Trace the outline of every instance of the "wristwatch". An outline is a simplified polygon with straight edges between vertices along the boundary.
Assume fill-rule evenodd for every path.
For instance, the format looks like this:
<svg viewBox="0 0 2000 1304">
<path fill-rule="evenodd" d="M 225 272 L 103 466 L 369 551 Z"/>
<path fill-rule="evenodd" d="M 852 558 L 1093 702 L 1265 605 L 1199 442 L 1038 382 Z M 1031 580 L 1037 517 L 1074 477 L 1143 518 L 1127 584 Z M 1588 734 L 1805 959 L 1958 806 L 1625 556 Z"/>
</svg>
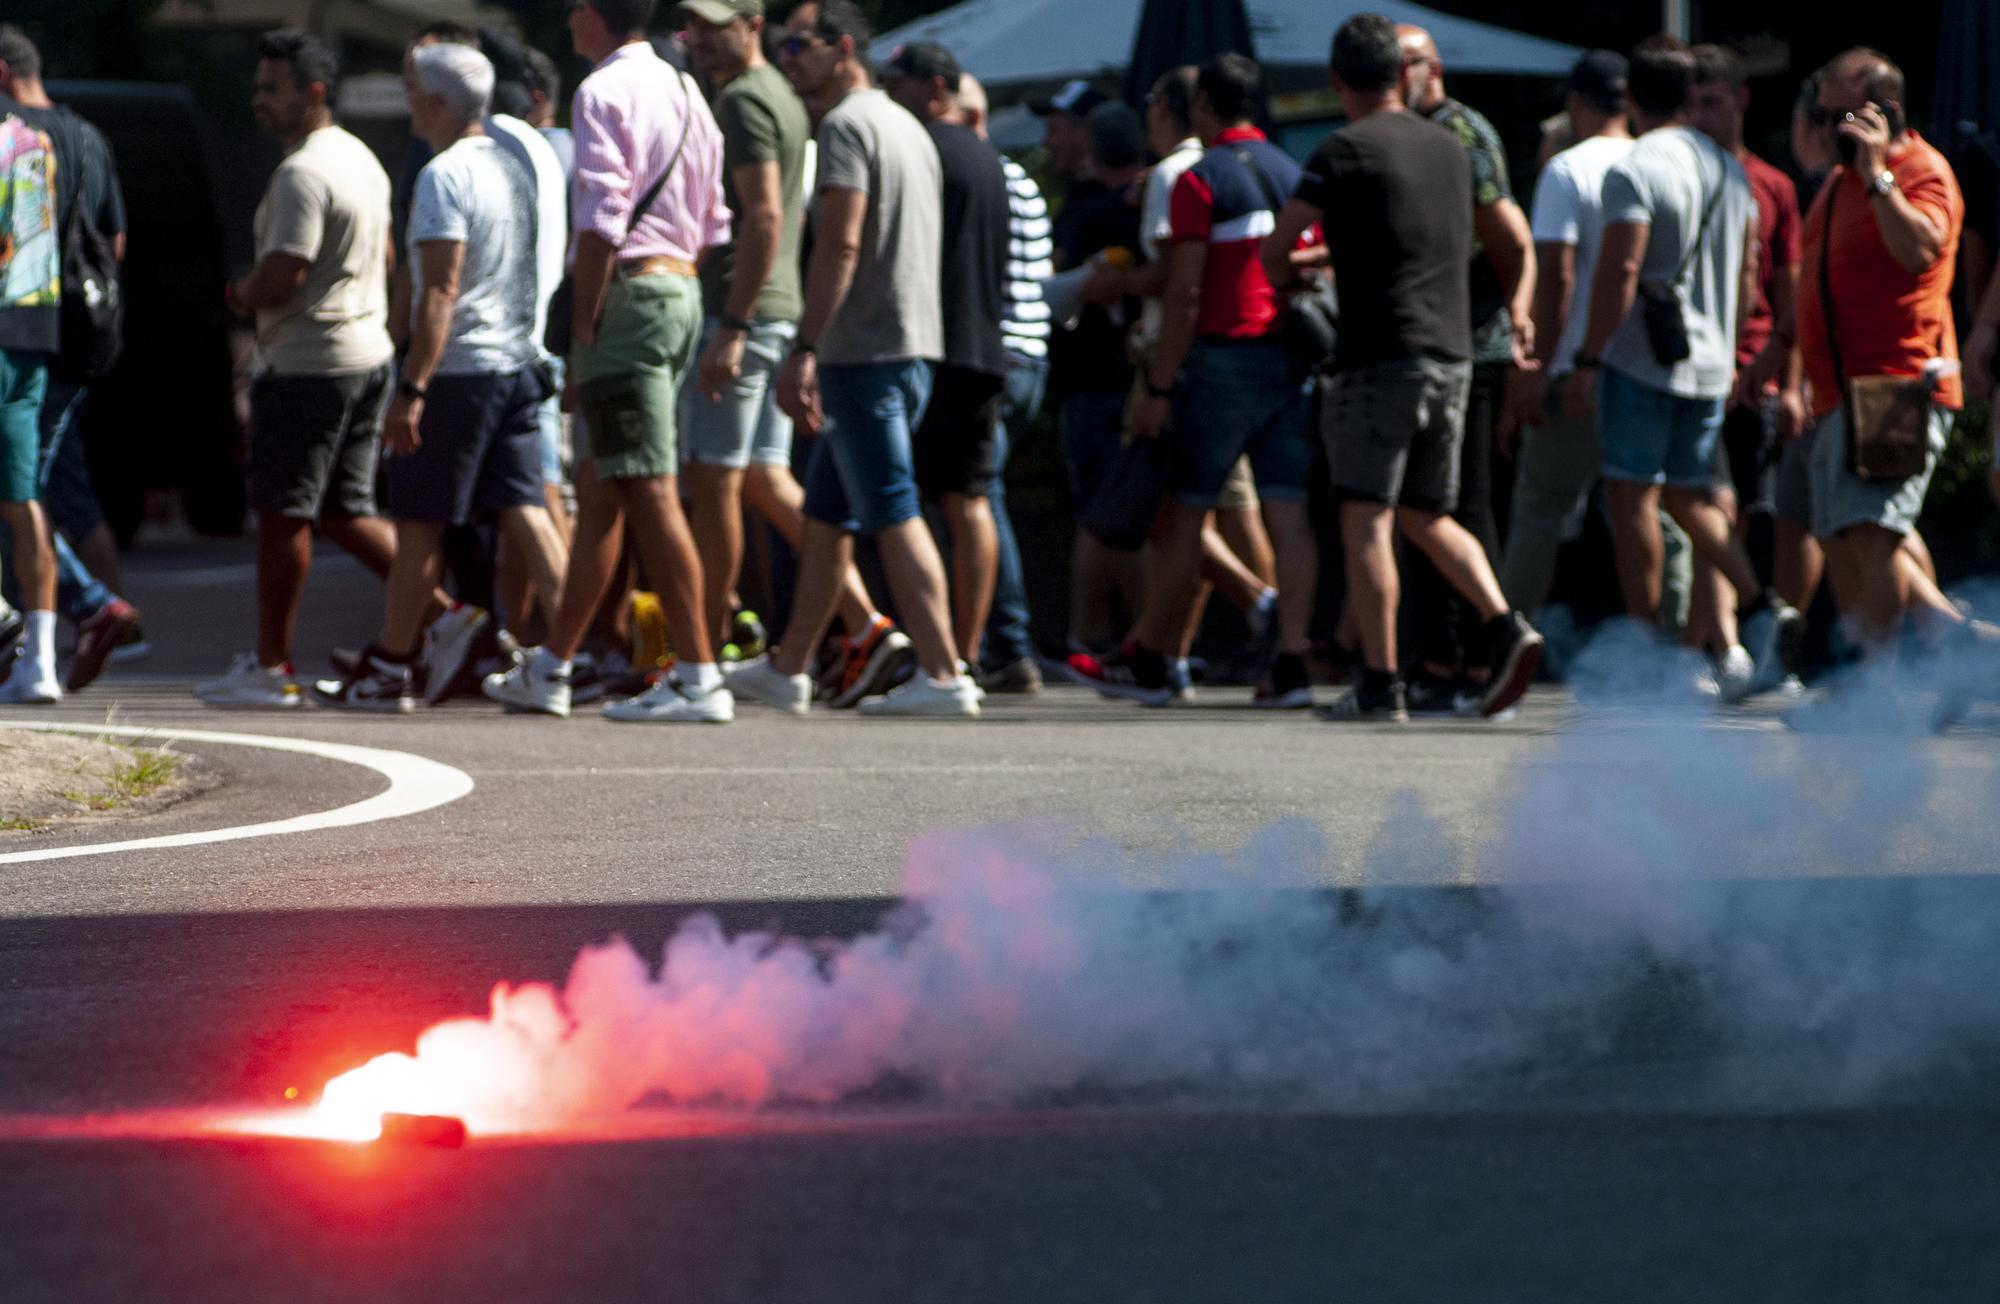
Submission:
<svg viewBox="0 0 2000 1304">
<path fill-rule="evenodd" d="M 416 401 L 425 399 L 427 395 L 427 390 L 425 386 L 419 384 L 412 379 L 406 377 L 399 379 L 396 389 L 398 396 L 408 400 Z"/>
<path fill-rule="evenodd" d="M 1886 196 L 1898 188 L 1896 177 L 1892 171 L 1885 169 L 1876 174 L 1869 182 L 1869 189 L 1872 196 Z"/>
</svg>

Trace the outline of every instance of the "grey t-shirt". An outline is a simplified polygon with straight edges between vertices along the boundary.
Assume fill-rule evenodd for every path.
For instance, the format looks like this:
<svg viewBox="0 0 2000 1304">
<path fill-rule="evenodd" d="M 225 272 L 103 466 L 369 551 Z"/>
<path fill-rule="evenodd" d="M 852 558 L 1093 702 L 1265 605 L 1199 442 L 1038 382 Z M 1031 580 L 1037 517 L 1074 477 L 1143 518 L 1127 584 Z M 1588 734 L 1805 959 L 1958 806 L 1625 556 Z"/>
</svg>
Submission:
<svg viewBox="0 0 2000 1304">
<path fill-rule="evenodd" d="M 1755 210 L 1755 199 L 1740 163 L 1690 128 L 1674 126 L 1648 131 L 1604 177 L 1603 224 L 1642 223 L 1650 228 L 1639 276 L 1643 285 L 1671 287 L 1685 260 L 1688 268 L 1676 287 L 1689 337 L 1690 357 L 1669 368 L 1654 359 L 1638 303 L 1616 330 L 1602 355 L 1603 363 L 1647 385 L 1687 398 L 1726 398 L 1733 382 L 1740 282 L 1746 230 Z M 1699 230 L 1702 245 L 1690 260 L 1686 255 Z M 1703 213 L 1712 199 L 1716 207 L 1702 230 Z"/>
<path fill-rule="evenodd" d="M 804 214 L 803 180 L 811 126 L 804 106 L 784 76 L 766 64 L 746 70 L 719 93 L 714 102 L 715 116 L 724 141 L 723 195 L 735 221 L 740 224 L 744 207 L 734 179 L 737 168 L 768 163 L 777 164 L 782 212 L 776 262 L 751 310 L 753 318 L 763 321 L 796 321 L 801 307 L 799 246 Z M 705 310 L 711 317 L 724 312 L 734 273 L 734 240 L 711 250 L 701 266 Z"/>
<path fill-rule="evenodd" d="M 823 120 L 818 131 L 818 190 L 843 189 L 863 192 L 867 201 L 858 262 L 849 292 L 817 348 L 820 359 L 827 364 L 846 365 L 943 357 L 943 333 L 940 294 L 942 175 L 937 151 L 923 125 L 878 89 L 851 91 Z"/>
<path fill-rule="evenodd" d="M 342 128 L 331 126 L 311 132 L 279 165 L 255 214 L 254 231 L 258 259 L 274 253 L 297 257 L 308 264 L 305 282 L 286 305 L 257 312 L 257 350 L 266 369 L 285 375 L 325 375 L 369 371 L 390 361 L 394 351 L 387 330 L 387 247 L 390 223 L 390 184 L 368 146 Z"/>
<path fill-rule="evenodd" d="M 532 178 L 503 152 L 505 148 L 489 136 L 459 140 L 433 158 L 420 173 L 412 196 L 408 235 L 414 314 L 420 313 L 423 280 L 420 244 L 429 241 L 459 242 L 465 247 L 449 337 L 436 372 L 441 375 L 512 374 L 535 359 L 534 329 L 537 280 L 535 188 Z"/>
</svg>

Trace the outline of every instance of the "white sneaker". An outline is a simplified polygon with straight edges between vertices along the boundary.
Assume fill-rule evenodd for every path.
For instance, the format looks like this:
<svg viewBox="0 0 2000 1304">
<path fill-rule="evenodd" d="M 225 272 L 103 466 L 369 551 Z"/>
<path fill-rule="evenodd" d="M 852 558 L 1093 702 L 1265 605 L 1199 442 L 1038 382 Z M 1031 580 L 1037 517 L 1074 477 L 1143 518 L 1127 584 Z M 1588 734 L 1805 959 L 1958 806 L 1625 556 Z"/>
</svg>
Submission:
<svg viewBox="0 0 2000 1304">
<path fill-rule="evenodd" d="M 861 714 L 873 716 L 901 716 L 955 718 L 977 718 L 982 710 L 972 680 L 962 674 L 947 683 L 937 683 L 921 672 L 908 681 L 884 695 L 863 700 L 857 708 Z"/>
<path fill-rule="evenodd" d="M 62 701 L 63 693 L 61 685 L 49 668 L 32 666 L 30 660 L 24 656 L 14 659 L 11 670 L 4 681 L 0 681 L 0 704 L 53 704 Z"/>
<path fill-rule="evenodd" d="M 285 667 L 264 667 L 255 654 L 238 654 L 222 676 L 199 683 L 194 687 L 194 695 L 206 704 L 228 707 L 293 709 L 304 705 L 305 695 Z"/>
<path fill-rule="evenodd" d="M 1715 680 L 1720 700 L 1726 703 L 1738 703 L 1750 696 L 1756 684 L 1757 666 L 1747 649 L 1739 643 L 1730 647 L 1715 666 Z"/>
<path fill-rule="evenodd" d="M 525 654 L 520 662 L 506 671 L 489 675 L 481 683 L 485 696 L 512 709 L 541 713 L 567 718 L 571 710 L 571 691 L 567 674 L 562 672 L 545 672 L 540 668 L 541 657 L 538 650 Z"/>
<path fill-rule="evenodd" d="M 433 706 L 445 697 L 465 664 L 477 635 L 490 623 L 491 616 L 483 608 L 462 603 L 440 615 L 426 630 L 424 701 Z"/>
<path fill-rule="evenodd" d="M 776 670 L 766 654 L 724 669 L 725 683 L 734 696 L 749 699 L 795 715 L 805 716 L 810 709 L 813 687 L 811 678 L 804 674 L 787 676 Z"/>
<path fill-rule="evenodd" d="M 606 704 L 602 713 L 607 719 L 630 722 L 682 722 L 727 723 L 734 720 L 734 699 L 730 689 L 722 683 L 700 692 L 688 688 L 676 675 L 668 674 L 639 696 Z"/>
<path fill-rule="evenodd" d="M 983 704 L 986 698 L 986 693 L 983 687 L 978 683 L 978 679 L 974 669 L 969 663 L 961 659 L 958 663 L 960 678 L 972 685 L 972 694 L 975 701 Z"/>
</svg>

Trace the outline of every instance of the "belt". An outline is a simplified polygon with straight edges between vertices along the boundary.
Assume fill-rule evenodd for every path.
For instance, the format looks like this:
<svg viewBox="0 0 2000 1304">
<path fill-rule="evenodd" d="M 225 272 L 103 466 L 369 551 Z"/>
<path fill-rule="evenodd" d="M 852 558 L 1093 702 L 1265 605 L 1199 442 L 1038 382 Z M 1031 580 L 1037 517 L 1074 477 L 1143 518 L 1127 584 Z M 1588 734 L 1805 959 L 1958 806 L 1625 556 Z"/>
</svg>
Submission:
<svg viewBox="0 0 2000 1304">
<path fill-rule="evenodd" d="M 635 277 L 665 274 L 693 277 L 698 274 L 694 262 L 675 257 L 663 255 L 622 260 L 616 264 L 615 274 L 622 277 Z"/>
</svg>

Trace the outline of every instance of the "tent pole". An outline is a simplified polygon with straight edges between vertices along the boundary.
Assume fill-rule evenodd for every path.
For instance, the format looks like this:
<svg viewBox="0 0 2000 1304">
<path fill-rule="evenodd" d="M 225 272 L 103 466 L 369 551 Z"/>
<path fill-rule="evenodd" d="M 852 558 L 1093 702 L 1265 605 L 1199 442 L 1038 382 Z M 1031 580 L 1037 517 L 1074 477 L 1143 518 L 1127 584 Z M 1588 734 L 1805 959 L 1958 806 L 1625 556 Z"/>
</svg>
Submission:
<svg viewBox="0 0 2000 1304">
<path fill-rule="evenodd" d="M 1690 0 L 1662 0 L 1662 31 L 1684 41 L 1691 41 L 1691 10 Z"/>
</svg>

